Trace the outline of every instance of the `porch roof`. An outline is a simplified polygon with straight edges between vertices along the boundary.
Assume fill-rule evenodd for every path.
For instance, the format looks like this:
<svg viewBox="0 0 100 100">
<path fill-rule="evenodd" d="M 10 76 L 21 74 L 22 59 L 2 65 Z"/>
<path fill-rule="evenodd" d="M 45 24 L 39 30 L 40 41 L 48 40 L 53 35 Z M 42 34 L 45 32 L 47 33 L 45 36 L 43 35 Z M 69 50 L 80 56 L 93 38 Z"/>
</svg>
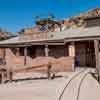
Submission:
<svg viewBox="0 0 100 100">
<path fill-rule="evenodd" d="M 51 43 L 63 43 L 63 45 L 65 41 L 69 41 L 67 42 L 71 41 L 82 40 L 83 38 L 87 40 L 96 39 L 96 38 L 100 39 L 100 27 L 93 27 L 89 28 L 82 28 L 68 29 L 64 31 L 60 32 L 49 32 L 48 34 L 48 38 L 46 39 L 40 39 L 36 40 L 38 39 L 34 40 L 22 39 L 21 40 L 19 36 L 6 40 L 0 42 L 0 47 L 3 46 L 8 46 L 8 47 L 12 45 L 17 45 L 15 46 L 20 45 L 22 46 L 26 45 L 24 46 L 29 45 L 35 45 L 39 44 L 40 46 L 40 44 Z"/>
<path fill-rule="evenodd" d="M 48 34 L 49 39 L 54 39 L 52 40 L 59 39 L 71 39 L 74 38 L 72 39 L 77 38 L 75 39 L 79 38 L 81 39 L 82 38 L 95 37 L 100 37 L 100 27 L 96 27 L 82 28 L 83 27 L 80 28 L 68 29 L 64 31 L 60 32 L 52 32 Z"/>
</svg>

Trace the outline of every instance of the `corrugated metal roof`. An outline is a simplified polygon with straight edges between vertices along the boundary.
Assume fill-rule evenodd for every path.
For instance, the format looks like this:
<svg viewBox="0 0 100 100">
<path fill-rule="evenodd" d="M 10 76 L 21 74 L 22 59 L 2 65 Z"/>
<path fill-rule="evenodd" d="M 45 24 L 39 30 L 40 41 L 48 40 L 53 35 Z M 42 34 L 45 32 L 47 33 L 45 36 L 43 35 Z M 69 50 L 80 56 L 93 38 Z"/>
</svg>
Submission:
<svg viewBox="0 0 100 100">
<path fill-rule="evenodd" d="M 40 42 L 38 41 L 42 42 L 40 41 L 45 41 L 45 39 L 31 40 L 27 39 L 20 39 L 20 37 L 18 36 L 16 37 L 2 41 L 1 40 L 0 45 L 4 45 L 2 44 L 6 45 L 9 44 L 7 45 L 12 44 L 20 44 L 32 42 Z"/>
<path fill-rule="evenodd" d="M 89 28 L 82 28 L 68 29 L 64 31 L 60 32 L 49 32 L 48 34 L 48 38 L 46 39 L 38 39 L 34 40 L 20 39 L 20 37 L 19 36 L 6 40 L 0 42 L 0 45 L 5 45 L 10 44 L 8 45 L 12 44 L 16 44 L 27 43 L 34 42 L 32 43 L 36 42 L 34 43 L 38 42 L 38 43 L 42 41 L 47 41 L 45 42 L 51 41 L 69 39 L 76 38 L 89 37 L 93 36 L 91 37 L 100 37 L 100 27 L 93 27 Z"/>
</svg>

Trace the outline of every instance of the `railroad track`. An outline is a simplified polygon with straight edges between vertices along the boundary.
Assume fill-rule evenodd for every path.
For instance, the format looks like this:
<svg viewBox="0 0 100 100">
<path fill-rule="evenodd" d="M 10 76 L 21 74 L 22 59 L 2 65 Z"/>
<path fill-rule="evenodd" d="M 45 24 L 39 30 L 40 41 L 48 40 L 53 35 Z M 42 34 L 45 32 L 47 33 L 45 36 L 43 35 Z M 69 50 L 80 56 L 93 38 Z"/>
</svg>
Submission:
<svg viewBox="0 0 100 100">
<path fill-rule="evenodd" d="M 86 69 L 85 69 L 81 71 L 70 78 L 68 82 L 67 82 L 65 86 L 58 99 L 58 100 L 62 100 L 62 98 L 66 90 L 73 80 L 77 77 L 82 74 L 82 73 L 85 73 L 86 74 L 84 74 L 79 83 L 79 84 L 76 97 L 77 99 L 75 100 L 79 100 L 80 93 L 82 84 L 84 80 L 88 74 L 92 74 L 91 73 L 90 71 L 87 71 L 88 70 Z M 86 71 L 88 72 L 86 72 L 86 73 L 84 72 Z"/>
<path fill-rule="evenodd" d="M 88 72 L 85 74 L 84 75 L 81 80 L 79 84 L 77 95 L 77 99 L 75 100 L 79 100 L 81 88 L 82 84 L 84 80 L 88 74 L 92 74 L 92 72 Z"/>
</svg>

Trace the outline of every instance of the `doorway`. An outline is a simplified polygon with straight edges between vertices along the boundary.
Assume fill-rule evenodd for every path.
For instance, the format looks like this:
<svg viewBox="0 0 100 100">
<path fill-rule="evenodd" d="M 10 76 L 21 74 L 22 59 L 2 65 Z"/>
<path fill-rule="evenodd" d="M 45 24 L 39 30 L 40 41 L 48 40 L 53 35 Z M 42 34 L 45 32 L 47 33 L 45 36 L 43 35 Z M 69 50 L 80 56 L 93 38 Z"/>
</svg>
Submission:
<svg viewBox="0 0 100 100">
<path fill-rule="evenodd" d="M 75 53 L 76 57 L 75 55 L 75 65 L 78 66 L 83 67 L 83 66 L 87 67 L 85 66 L 90 67 L 95 67 L 96 66 L 95 55 L 94 42 L 92 41 L 86 41 L 82 42 L 76 42 L 75 45 L 75 51 L 76 49 Z"/>
</svg>

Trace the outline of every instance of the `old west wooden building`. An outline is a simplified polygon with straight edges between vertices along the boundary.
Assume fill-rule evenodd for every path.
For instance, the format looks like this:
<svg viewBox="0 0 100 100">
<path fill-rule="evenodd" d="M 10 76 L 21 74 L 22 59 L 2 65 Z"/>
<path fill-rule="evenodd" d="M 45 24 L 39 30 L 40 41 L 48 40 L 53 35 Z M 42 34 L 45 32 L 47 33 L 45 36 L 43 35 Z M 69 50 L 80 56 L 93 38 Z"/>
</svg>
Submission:
<svg viewBox="0 0 100 100">
<path fill-rule="evenodd" d="M 1 65 L 3 65 L 3 67 L 6 67 L 11 70 L 16 70 L 16 72 L 20 71 L 20 70 L 25 72 L 27 70 L 33 70 L 35 67 L 35 71 L 41 71 L 40 70 L 38 70 L 38 66 L 41 69 L 43 67 L 48 65 L 49 63 L 51 66 L 51 70 L 54 71 L 71 71 L 75 69 L 75 67 L 93 67 L 99 69 L 98 67 L 99 67 L 98 61 L 99 49 L 100 29 L 100 16 L 91 16 L 87 17 L 87 16 L 82 19 L 79 18 L 79 20 L 83 20 L 82 23 L 83 24 L 79 26 L 81 27 L 67 28 L 63 28 L 64 26 L 62 22 L 58 22 L 53 20 L 47 19 L 37 22 L 39 30 L 38 30 L 36 26 L 34 29 L 27 28 L 29 29 L 22 30 L 18 33 L 21 33 L 16 37 L 0 42 L 1 52 L 0 57 L 1 61 Z M 45 67 L 43 70 L 45 69 L 46 71 Z M 40 26 L 42 25 L 43 27 Z M 83 22 L 84 20 L 84 24 Z M 45 29 L 46 27 L 46 31 Z"/>
</svg>

